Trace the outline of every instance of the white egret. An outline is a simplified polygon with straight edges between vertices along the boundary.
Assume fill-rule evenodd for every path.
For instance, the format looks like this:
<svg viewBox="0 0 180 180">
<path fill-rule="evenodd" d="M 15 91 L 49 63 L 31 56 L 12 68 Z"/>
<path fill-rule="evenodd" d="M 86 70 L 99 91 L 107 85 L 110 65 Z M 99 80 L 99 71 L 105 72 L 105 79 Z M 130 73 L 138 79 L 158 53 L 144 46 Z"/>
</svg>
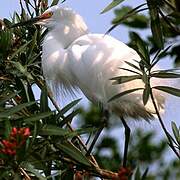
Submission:
<svg viewBox="0 0 180 180">
<path fill-rule="evenodd" d="M 43 41 L 42 62 L 43 73 L 47 81 L 53 86 L 56 91 L 62 91 L 65 93 L 71 93 L 77 89 L 80 89 L 89 100 L 96 104 L 100 103 L 104 108 L 110 112 L 114 113 L 120 117 L 124 125 L 127 136 L 129 139 L 130 130 L 123 118 L 130 117 L 136 119 L 141 118 L 146 119 L 151 119 L 156 111 L 150 98 L 148 102 L 144 107 L 142 96 L 142 91 L 137 91 L 119 98 L 111 102 L 107 101 L 113 96 L 124 91 L 135 88 L 144 88 L 144 84 L 142 80 L 138 79 L 119 85 L 112 85 L 112 81 L 110 79 L 117 76 L 122 76 L 134 75 L 134 73 L 118 68 L 134 69 L 125 62 L 138 63 L 133 60 L 140 61 L 140 58 L 136 51 L 111 36 L 102 34 L 93 34 L 89 33 L 88 28 L 82 17 L 72 10 L 68 8 L 65 8 L 54 6 L 47 10 L 40 16 L 35 19 L 37 24 L 47 27 L 49 30 Z M 155 99 L 160 111 L 163 109 L 164 97 L 158 92 L 154 92 Z M 155 81 L 151 82 L 156 84 L 160 82 Z M 127 155 L 127 148 L 124 153 Z M 124 142 L 127 143 L 128 139 Z"/>
</svg>

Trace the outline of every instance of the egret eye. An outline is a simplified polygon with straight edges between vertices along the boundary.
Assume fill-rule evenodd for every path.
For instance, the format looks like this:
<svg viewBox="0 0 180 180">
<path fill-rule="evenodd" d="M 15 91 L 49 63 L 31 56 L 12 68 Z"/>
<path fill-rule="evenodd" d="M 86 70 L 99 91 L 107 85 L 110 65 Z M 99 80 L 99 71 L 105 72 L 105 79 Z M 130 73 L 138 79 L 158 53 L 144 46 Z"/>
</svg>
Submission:
<svg viewBox="0 0 180 180">
<path fill-rule="evenodd" d="M 45 19 L 50 18 L 53 14 L 53 12 L 48 12 L 43 14 L 42 13 L 41 18 Z"/>
</svg>

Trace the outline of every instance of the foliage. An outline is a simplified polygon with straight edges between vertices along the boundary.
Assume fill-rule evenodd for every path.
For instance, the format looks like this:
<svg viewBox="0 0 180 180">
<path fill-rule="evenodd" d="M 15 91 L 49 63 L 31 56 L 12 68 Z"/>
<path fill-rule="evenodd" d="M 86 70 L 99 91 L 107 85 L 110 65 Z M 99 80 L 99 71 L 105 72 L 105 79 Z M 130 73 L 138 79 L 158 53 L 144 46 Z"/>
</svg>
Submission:
<svg viewBox="0 0 180 180">
<path fill-rule="evenodd" d="M 73 110 L 80 100 L 76 100 L 61 109 L 57 105 L 52 96 L 51 92 L 47 89 L 41 69 L 41 43 L 46 32 L 36 25 L 28 24 L 14 28 L 10 28 L 14 23 L 23 22 L 44 12 L 48 6 L 48 0 L 29 1 L 25 0 L 20 0 L 21 11 L 19 15 L 16 11 L 10 20 L 6 19 L 0 22 L 0 130 L 0 153 L 0 179 L 52 179 L 53 176 L 59 179 L 72 179 L 73 176 L 82 178 L 82 174 L 88 178 L 91 176 L 114 179 L 126 176 L 126 173 L 131 176 L 131 171 L 133 170 L 134 179 L 155 179 L 157 175 L 158 177 L 171 177 L 174 172 L 178 176 L 178 171 L 179 161 L 176 159 L 170 162 L 169 167 L 164 161 L 163 155 L 167 146 L 164 140 L 160 141 L 158 145 L 151 142 L 154 132 L 142 133 L 138 130 L 133 134 L 136 138 L 131 140 L 129 147 L 128 164 L 131 169 L 123 169 L 119 167 L 123 158 L 120 152 L 117 142 L 114 138 L 107 136 L 103 137 L 101 141 L 94 149 L 95 156 L 92 156 L 87 147 L 90 145 L 94 135 L 101 124 L 101 118 L 102 114 L 94 107 L 87 112 L 79 109 Z M 150 77 L 165 78 L 179 78 L 179 74 L 175 71 L 160 71 L 152 72 L 151 69 L 162 57 L 168 55 L 175 56 L 175 60 L 179 61 L 179 45 L 176 45 L 168 51 L 169 49 L 162 50 L 170 38 L 177 38 L 179 34 L 179 9 L 177 9 L 176 2 L 173 6 L 164 0 L 159 2 L 147 0 L 147 4 L 141 5 L 135 8 L 127 7 L 116 10 L 116 17 L 111 28 L 108 32 L 117 27 L 120 23 L 135 28 L 144 28 L 149 27 L 149 20 L 153 37 L 149 37 L 149 41 L 145 42 L 135 33 L 131 32 L 130 37 L 135 48 L 142 58 L 142 62 L 141 66 L 135 68 L 137 75 L 130 77 L 115 77 L 112 79 L 116 84 L 130 81 L 137 78 L 142 78 L 146 84 L 143 95 L 145 105 L 150 95 L 153 99 L 151 92 L 152 88 L 158 89 L 174 95 L 179 96 L 179 90 L 172 87 L 150 87 Z M 179 127 L 172 121 L 172 126 L 174 137 L 165 131 L 171 147 L 175 152 L 180 149 L 179 134 Z M 82 123 L 86 125 L 74 130 L 71 126 L 75 116 L 81 112 Z M 148 172 L 145 167 L 149 166 L 157 161 L 161 162 L 163 166 L 159 172 Z M 124 1 L 114 0 L 107 8 L 101 12 L 105 13 Z M 137 13 L 148 9 L 150 12 L 150 17 L 137 14 Z M 35 95 L 34 87 L 38 87 L 41 94 L 39 100 Z M 87 139 L 87 143 L 83 143 L 80 137 L 83 134 Z M 109 156 L 102 153 L 106 149 L 110 150 L 111 155 Z M 156 53 L 155 58 L 151 61 L 150 53 Z M 53 0 L 50 6 L 57 4 L 60 0 Z M 147 45 L 151 45 L 151 51 L 148 50 Z M 125 92 L 117 96 L 124 95 L 131 92 Z M 48 104 L 51 100 L 53 107 Z M 168 14 L 170 8 L 172 13 Z M 173 166 L 173 171 L 169 168 Z"/>
</svg>

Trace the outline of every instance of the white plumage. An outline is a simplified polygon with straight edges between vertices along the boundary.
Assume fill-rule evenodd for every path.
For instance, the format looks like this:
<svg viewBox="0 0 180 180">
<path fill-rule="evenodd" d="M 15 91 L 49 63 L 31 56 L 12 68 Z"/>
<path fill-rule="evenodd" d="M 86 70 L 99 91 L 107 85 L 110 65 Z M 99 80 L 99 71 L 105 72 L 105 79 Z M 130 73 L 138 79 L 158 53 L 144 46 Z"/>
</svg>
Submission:
<svg viewBox="0 0 180 180">
<path fill-rule="evenodd" d="M 144 84 L 142 80 L 135 80 L 119 85 L 112 85 L 112 81 L 110 79 L 117 76 L 121 76 L 134 75 L 130 72 L 118 68 L 126 67 L 124 68 L 132 69 L 132 67 L 127 65 L 124 61 L 135 63 L 135 60 L 139 61 L 140 59 L 139 55 L 134 50 L 123 43 L 108 35 L 100 34 L 92 34 L 88 33 L 88 29 L 82 18 L 72 10 L 68 8 L 62 8 L 55 6 L 48 9 L 42 16 L 38 23 L 38 24 L 45 25 L 49 30 L 43 42 L 42 66 L 44 75 L 48 82 L 57 90 L 65 93 L 69 92 L 72 93 L 75 89 L 80 89 L 88 99 L 94 103 L 100 103 L 107 109 L 115 113 L 121 117 L 128 117 L 149 119 L 155 111 L 150 99 L 145 107 L 144 107 L 142 99 L 142 91 L 138 91 L 124 96 L 111 102 L 107 102 L 112 96 L 129 89 L 144 87 Z M 153 92 L 160 110 L 163 110 L 164 97 L 158 92 Z M 157 84 L 160 82 L 155 79 L 152 83 Z M 48 18 L 44 18 L 48 16 Z"/>
</svg>

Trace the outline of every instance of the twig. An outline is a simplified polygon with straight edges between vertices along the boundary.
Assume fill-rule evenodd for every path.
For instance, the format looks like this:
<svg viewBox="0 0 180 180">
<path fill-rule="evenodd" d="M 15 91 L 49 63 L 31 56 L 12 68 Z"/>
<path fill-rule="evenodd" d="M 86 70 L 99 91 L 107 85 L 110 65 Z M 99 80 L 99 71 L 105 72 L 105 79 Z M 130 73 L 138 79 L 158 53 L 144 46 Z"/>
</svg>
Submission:
<svg viewBox="0 0 180 180">
<path fill-rule="evenodd" d="M 22 167 L 19 167 L 20 172 L 22 173 L 25 179 L 26 180 L 31 180 L 31 179 Z"/>
<path fill-rule="evenodd" d="M 180 155 L 176 150 L 174 146 L 170 135 L 165 126 L 158 110 L 155 100 L 153 95 L 152 88 L 150 88 L 150 94 L 155 110 L 158 117 L 158 119 L 165 134 L 166 135 L 169 142 L 170 143 L 168 143 L 171 148 L 175 154 L 176 154 L 179 159 L 180 159 Z"/>
</svg>

